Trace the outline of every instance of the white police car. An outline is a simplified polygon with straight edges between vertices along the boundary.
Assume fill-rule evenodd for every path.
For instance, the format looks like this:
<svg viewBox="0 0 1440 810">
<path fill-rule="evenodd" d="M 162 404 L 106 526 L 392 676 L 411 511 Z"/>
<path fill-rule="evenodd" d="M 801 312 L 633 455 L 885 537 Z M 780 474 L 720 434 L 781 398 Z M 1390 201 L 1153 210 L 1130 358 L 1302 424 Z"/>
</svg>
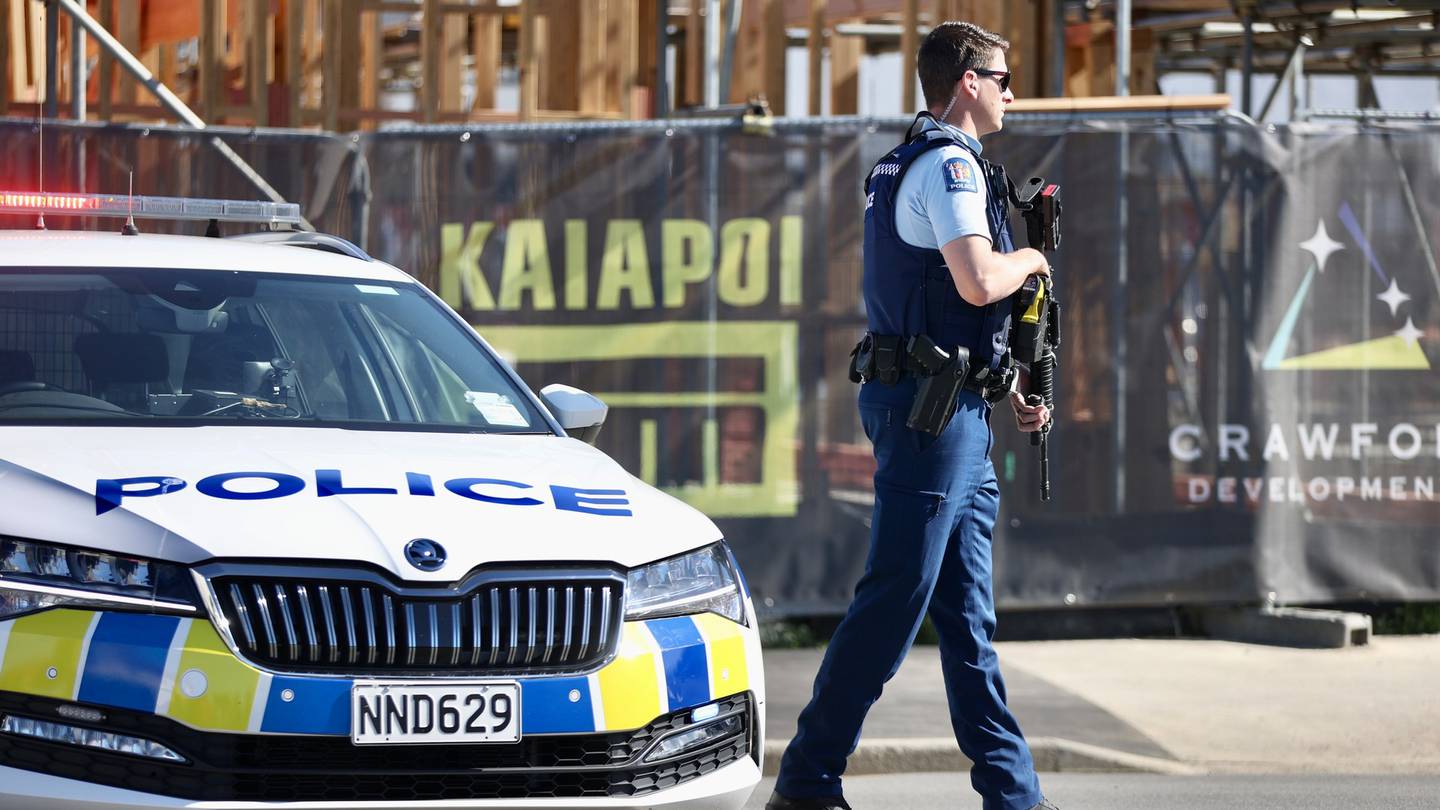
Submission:
<svg viewBox="0 0 1440 810">
<path fill-rule="evenodd" d="M 42 231 L 0 231 L 0 806 L 32 808 L 235 807 L 741 807 L 759 778 L 765 703 L 752 603 L 718 528 L 698 512 L 642 483 L 584 441 L 599 429 L 605 406 L 581 391 L 552 385 L 538 399 L 453 311 L 411 277 L 330 236 L 283 231 L 219 238 Z M 299 220 L 294 205 L 0 192 L 0 212 L 165 215 L 281 223 Z"/>
</svg>

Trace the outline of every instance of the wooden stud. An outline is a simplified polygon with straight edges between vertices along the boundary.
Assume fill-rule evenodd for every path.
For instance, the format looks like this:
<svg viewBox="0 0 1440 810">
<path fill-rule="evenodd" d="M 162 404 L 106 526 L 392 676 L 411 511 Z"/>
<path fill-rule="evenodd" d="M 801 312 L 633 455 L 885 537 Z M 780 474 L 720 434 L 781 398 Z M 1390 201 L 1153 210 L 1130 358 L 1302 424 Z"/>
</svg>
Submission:
<svg viewBox="0 0 1440 810">
<path fill-rule="evenodd" d="M 322 90 L 321 94 L 322 126 L 327 131 L 338 131 L 339 125 L 342 92 L 338 83 L 343 64 L 339 32 L 342 0 L 322 0 L 323 21 L 321 55 Z"/>
<path fill-rule="evenodd" d="M 374 57 L 374 68 L 368 79 L 364 92 L 368 93 L 370 100 L 367 105 L 373 110 L 381 107 L 385 89 L 385 42 L 386 32 L 382 15 L 377 11 L 370 14 L 361 33 Z M 468 48 L 468 43 L 463 46 Z"/>
<path fill-rule="evenodd" d="M 1113 95 L 1115 85 L 1115 37 L 1112 23 L 1101 26 L 1092 26 L 1092 40 L 1090 48 L 1090 92 L 1086 95 L 1101 96 Z"/>
<path fill-rule="evenodd" d="M 434 123 L 437 119 L 440 101 L 440 75 L 442 20 L 438 0 L 424 0 L 422 6 L 421 29 L 420 33 L 421 45 L 421 70 L 420 115 L 423 123 Z"/>
<path fill-rule="evenodd" d="M 63 13 L 57 5 L 48 4 L 47 9 L 57 15 L 59 21 L 56 65 L 57 73 L 55 87 L 58 115 L 67 116 L 69 109 L 70 61 L 70 28 L 68 16 Z"/>
<path fill-rule="evenodd" d="M 286 90 L 286 115 L 285 126 L 298 127 L 302 125 L 301 117 L 302 101 L 305 85 L 305 67 L 303 59 L 303 37 L 305 18 L 306 0 L 282 0 L 283 6 L 277 24 L 283 19 L 283 32 L 277 28 L 277 39 L 283 40 L 283 66 L 277 66 L 276 79 Z"/>
<path fill-rule="evenodd" d="M 358 104 L 361 109 L 374 110 L 380 107 L 381 71 L 383 60 L 383 35 L 380 24 L 380 13 L 371 11 L 360 13 L 360 79 Z M 369 122 L 357 118 L 356 123 L 363 126 Z"/>
<path fill-rule="evenodd" d="M 687 19 L 684 45 L 685 51 L 685 83 L 681 106 L 699 106 L 703 103 L 705 70 L 704 66 L 705 34 L 705 18 L 702 11 L 706 0 L 690 0 L 690 11 Z"/>
<path fill-rule="evenodd" d="M 521 17 L 519 35 L 519 53 L 518 58 L 520 78 L 519 116 L 521 120 L 531 120 L 539 107 L 539 62 L 537 45 L 538 33 L 537 0 L 521 0 Z"/>
<path fill-rule="evenodd" d="M 361 29 L 361 16 L 351 2 L 345 2 L 339 14 L 339 52 L 337 56 L 339 75 L 338 86 L 341 94 L 339 102 L 340 109 L 355 109 L 360 106 L 361 90 L 361 74 L 354 66 L 354 58 L 360 53 Z M 359 127 L 359 120 L 354 114 L 337 116 L 340 128 L 344 130 L 350 130 Z"/>
<path fill-rule="evenodd" d="M 472 51 L 475 67 L 475 94 L 471 108 L 471 114 L 481 110 L 493 110 L 495 106 L 495 93 L 498 80 L 501 45 L 501 18 L 499 14 L 487 13 L 472 15 Z"/>
<path fill-rule="evenodd" d="M 785 3 L 781 0 L 765 0 L 765 47 L 764 92 L 772 113 L 776 115 L 785 115 L 787 111 L 786 83 L 787 67 L 788 37 L 785 24 Z"/>
<path fill-rule="evenodd" d="M 547 87 L 555 70 L 550 61 L 551 16 L 545 13 L 545 0 L 537 0 L 536 12 L 532 22 L 534 29 L 534 33 L 530 40 L 533 49 L 530 63 L 534 65 L 535 81 L 535 99 L 531 119 L 541 111 L 552 107 L 547 98 Z"/>
<path fill-rule="evenodd" d="M 852 115 L 858 112 L 859 85 L 858 80 L 859 68 L 864 46 L 863 39 L 855 36 L 839 36 L 832 33 L 830 43 L 831 65 L 831 94 L 830 115 Z"/>
<path fill-rule="evenodd" d="M 902 83 L 901 114 L 908 114 L 915 104 L 917 76 L 918 22 L 919 15 L 918 0 L 904 0 L 902 14 L 901 50 L 903 79 Z"/>
<path fill-rule="evenodd" d="M 1147 29 L 1137 29 L 1132 31 L 1132 74 L 1131 83 L 1132 93 L 1143 95 L 1152 94 L 1160 96 L 1161 92 L 1158 82 L 1159 77 L 1156 62 L 1158 51 L 1158 43 L 1153 30 Z"/>
<path fill-rule="evenodd" d="M 1049 97 L 1053 91 L 1051 78 L 1054 62 L 1057 57 L 1054 45 L 1054 18 L 1055 4 L 1062 0 L 1039 0 L 1036 11 L 1037 21 L 1034 32 L 1039 44 L 1038 53 L 1039 58 L 1033 69 L 1042 74 L 1038 79 L 1038 89 L 1034 97 L 1038 98 Z"/>
<path fill-rule="evenodd" d="M 728 103 L 743 103 L 762 95 L 776 114 L 783 114 L 785 109 L 785 56 L 787 41 L 784 23 L 785 5 L 783 0 L 744 0 L 745 4 L 740 33 L 736 47 L 730 97 Z"/>
<path fill-rule="evenodd" d="M 313 121 L 323 121 L 324 115 L 325 49 L 325 24 L 330 17 L 327 0 L 304 0 L 305 26 L 300 26 L 301 34 L 300 58 L 301 68 L 300 87 L 314 100 L 318 115 L 312 115 Z M 306 112 L 300 111 L 303 118 Z"/>
<path fill-rule="evenodd" d="M 16 53 L 24 69 L 26 93 L 27 98 L 33 103 L 40 104 L 46 80 L 45 29 L 46 25 L 44 13 L 45 7 L 40 3 L 26 2 L 21 5 L 22 23 L 26 30 L 24 37 L 29 44 L 28 52 Z"/>
<path fill-rule="evenodd" d="M 1000 0 L 950 0 L 950 19 L 970 22 L 992 32 L 1003 34 L 1007 4 Z"/>
<path fill-rule="evenodd" d="M 97 113 L 100 120 L 105 121 L 111 120 L 112 114 L 115 66 L 114 60 L 105 49 L 101 48 L 98 53 L 97 102 Z M 99 24 L 107 30 L 115 31 L 113 0 L 100 0 L 97 11 Z M 5 14 L 4 5 L 6 0 L 0 0 L 0 29 L 3 29 Z M 0 41 L 4 41 L 8 38 L 0 33 Z"/>
<path fill-rule="evenodd" d="M 576 110 L 578 106 L 579 55 L 581 36 L 581 25 L 572 0 L 546 0 L 539 9 L 541 30 L 537 32 L 537 46 L 540 50 L 538 61 L 540 76 L 538 110 Z"/>
<path fill-rule="evenodd" d="M 253 124 L 258 127 L 269 126 L 268 81 L 269 62 L 268 33 L 269 0 L 248 0 L 245 6 L 247 37 L 247 63 L 245 67 L 247 86 Z"/>
<path fill-rule="evenodd" d="M 618 72 L 616 89 L 618 94 L 617 105 L 623 116 L 628 119 L 635 118 L 635 92 L 639 77 L 639 51 L 640 38 L 638 34 L 639 11 L 638 0 L 612 0 L 614 23 L 618 36 L 615 41 L 615 61 Z"/>
<path fill-rule="evenodd" d="M 659 89 L 657 79 L 657 44 L 656 39 L 659 16 L 665 13 L 666 2 L 662 0 L 637 0 L 638 6 L 634 28 L 633 50 L 636 62 L 635 79 L 632 89 L 632 118 L 653 118 L 657 107 Z"/>
<path fill-rule="evenodd" d="M 742 0 L 745 7 L 742 11 L 741 22 L 734 46 L 728 97 L 720 99 L 722 104 L 741 103 L 764 92 L 764 21 L 761 14 L 764 0 Z M 728 20 L 728 2 L 722 4 L 722 19 Z"/>
<path fill-rule="evenodd" d="M 220 48 L 223 42 L 223 0 L 201 0 L 201 21 L 199 41 L 199 61 L 197 75 L 199 86 L 199 115 L 206 124 L 216 123 L 220 104 L 223 75 Z"/>
<path fill-rule="evenodd" d="M 580 57 L 579 94 L 578 112 L 586 115 L 608 111 L 605 95 L 606 76 L 605 47 L 609 20 L 608 0 L 592 0 L 590 12 L 582 17 Z"/>
<path fill-rule="evenodd" d="M 606 15 L 604 21 L 604 38 L 601 43 L 604 81 L 603 83 L 604 99 L 603 109 L 607 111 L 622 111 L 621 92 L 626 61 L 626 46 L 623 19 L 627 0 L 605 0 Z"/>
<path fill-rule="evenodd" d="M 1007 55 L 1007 65 L 1015 77 L 1013 91 L 1016 96 L 1034 98 L 1042 95 L 1046 74 L 1043 52 L 1042 22 L 1039 18 L 1037 4 L 1027 2 L 1006 5 L 1006 19 L 1002 34 L 1011 42 L 1011 48 Z"/>
<path fill-rule="evenodd" d="M 10 0 L 0 0 L 0 43 L 4 44 L 6 52 L 0 59 L 0 115 L 8 114 L 12 91 L 11 81 L 10 58 L 9 53 L 16 43 L 12 39 L 10 29 Z"/>
<path fill-rule="evenodd" d="M 468 24 L 468 16 L 457 14 L 442 14 L 441 34 L 442 44 L 440 70 L 440 109 L 446 112 L 456 112 L 462 110 L 463 70 L 463 58 L 467 52 Z"/>
<path fill-rule="evenodd" d="M 813 116 L 821 115 L 823 52 L 825 45 L 826 11 L 827 0 L 810 0 L 810 7 L 808 45 L 808 113 Z"/>
</svg>

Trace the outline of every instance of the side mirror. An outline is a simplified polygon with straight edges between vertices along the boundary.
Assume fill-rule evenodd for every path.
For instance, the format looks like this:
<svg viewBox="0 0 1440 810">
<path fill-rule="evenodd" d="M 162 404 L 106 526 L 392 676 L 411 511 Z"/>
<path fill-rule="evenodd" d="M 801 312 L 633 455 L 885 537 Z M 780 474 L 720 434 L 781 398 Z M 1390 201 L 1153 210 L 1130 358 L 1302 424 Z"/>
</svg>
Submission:
<svg viewBox="0 0 1440 810">
<path fill-rule="evenodd" d="M 556 383 L 544 387 L 540 393 L 540 397 L 555 418 L 571 437 L 593 444 L 602 426 L 609 408 L 596 397 L 582 390 L 563 384 Z"/>
</svg>

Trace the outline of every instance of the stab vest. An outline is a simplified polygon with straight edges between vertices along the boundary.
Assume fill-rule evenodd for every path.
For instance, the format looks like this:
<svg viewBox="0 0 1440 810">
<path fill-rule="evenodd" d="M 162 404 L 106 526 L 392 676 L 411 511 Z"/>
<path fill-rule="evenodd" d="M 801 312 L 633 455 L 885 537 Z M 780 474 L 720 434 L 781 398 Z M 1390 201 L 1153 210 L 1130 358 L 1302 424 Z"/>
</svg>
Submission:
<svg viewBox="0 0 1440 810">
<path fill-rule="evenodd" d="M 1009 223 L 1009 187 L 1003 168 L 980 157 L 964 142 L 953 137 L 943 128 L 914 135 L 878 161 L 866 179 L 863 292 L 869 331 L 876 334 L 910 336 L 924 333 L 941 346 L 966 346 L 970 351 L 972 368 L 999 369 L 1008 346 L 1011 305 L 1010 299 L 984 306 L 971 305 L 960 296 L 940 250 L 912 246 L 903 240 L 896 229 L 896 201 L 904 176 L 915 160 L 928 151 L 949 145 L 961 146 L 978 160 L 986 185 L 988 220 L 993 249 L 1005 253 L 1015 250 Z"/>
</svg>

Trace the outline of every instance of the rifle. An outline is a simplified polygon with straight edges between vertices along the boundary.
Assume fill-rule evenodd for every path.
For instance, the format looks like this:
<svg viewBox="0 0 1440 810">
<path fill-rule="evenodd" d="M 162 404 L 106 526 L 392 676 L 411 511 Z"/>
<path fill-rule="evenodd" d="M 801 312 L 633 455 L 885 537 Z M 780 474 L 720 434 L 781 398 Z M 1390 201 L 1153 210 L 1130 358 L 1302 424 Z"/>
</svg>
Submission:
<svg viewBox="0 0 1440 810">
<path fill-rule="evenodd" d="M 1051 410 L 1052 420 L 1041 430 L 1031 434 L 1030 443 L 1039 448 L 1041 482 L 1040 492 L 1043 502 L 1051 499 L 1048 456 L 1048 434 L 1053 424 L 1055 374 L 1058 363 L 1056 351 L 1060 345 L 1060 327 L 1061 311 L 1052 267 L 1049 279 L 1036 275 L 1028 278 L 1016 297 L 1012 323 L 1011 344 L 1015 359 L 1029 366 L 1031 394 L 1025 400 L 1032 406 L 1043 404 Z M 1060 245 L 1060 218 L 1062 210 L 1059 184 L 1046 184 L 1044 178 L 1032 177 L 1020 190 L 1012 190 L 1012 201 L 1026 220 L 1028 245 L 1038 250 L 1053 253 Z"/>
</svg>

